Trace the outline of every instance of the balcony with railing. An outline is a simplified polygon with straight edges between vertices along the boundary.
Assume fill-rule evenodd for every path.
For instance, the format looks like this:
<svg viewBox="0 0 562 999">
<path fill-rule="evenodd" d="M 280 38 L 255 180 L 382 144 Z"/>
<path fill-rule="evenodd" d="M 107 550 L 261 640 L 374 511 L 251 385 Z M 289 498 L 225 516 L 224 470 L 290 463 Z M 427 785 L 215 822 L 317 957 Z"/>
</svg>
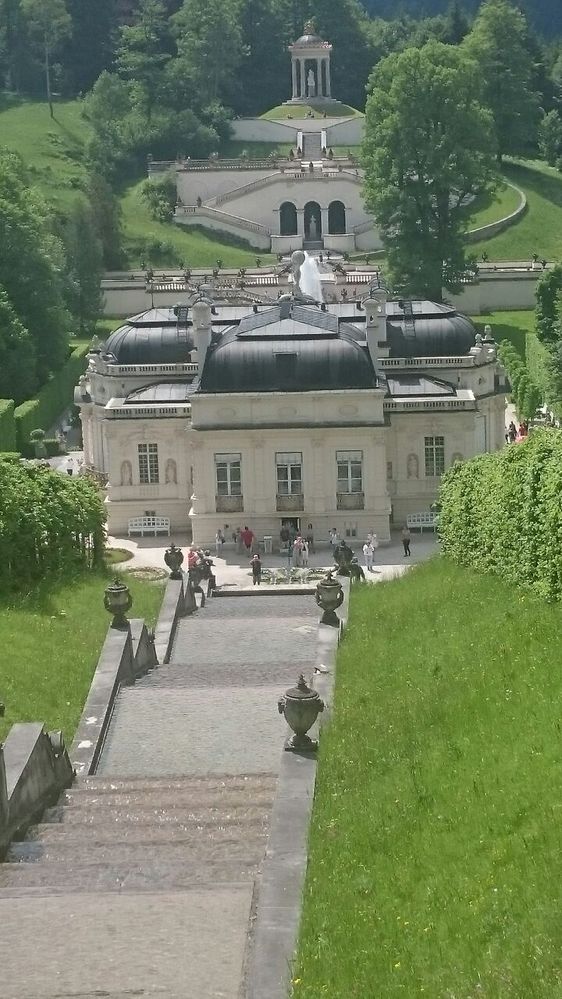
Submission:
<svg viewBox="0 0 562 999">
<path fill-rule="evenodd" d="M 219 495 L 215 496 L 216 513 L 236 513 L 243 512 L 244 508 L 243 497 L 242 495 Z"/>
<path fill-rule="evenodd" d="M 277 494 L 276 501 L 276 508 L 278 512 L 300 512 L 304 511 L 304 495 L 301 493 L 294 493 L 292 494 Z"/>
<path fill-rule="evenodd" d="M 364 509 L 365 504 L 363 492 L 343 493 L 339 492 L 336 494 L 337 504 L 337 510 L 349 511 L 350 510 L 360 510 Z"/>
</svg>

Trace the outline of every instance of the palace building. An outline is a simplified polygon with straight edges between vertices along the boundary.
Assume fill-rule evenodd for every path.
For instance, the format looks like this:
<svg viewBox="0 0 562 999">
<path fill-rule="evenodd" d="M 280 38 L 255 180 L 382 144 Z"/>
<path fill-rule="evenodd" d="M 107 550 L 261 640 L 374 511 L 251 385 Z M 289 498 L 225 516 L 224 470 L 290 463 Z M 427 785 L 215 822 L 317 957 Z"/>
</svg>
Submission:
<svg viewBox="0 0 562 999">
<path fill-rule="evenodd" d="M 134 317 L 90 352 L 88 370 L 75 391 L 82 423 L 86 465 L 106 476 L 108 527 L 112 534 L 126 534 L 130 519 L 150 515 L 169 518 L 172 531 L 192 530 L 195 543 L 209 544 L 219 527 L 227 532 L 247 523 L 257 535 L 277 538 L 283 520 L 300 529 L 312 523 L 316 538 L 325 538 L 334 526 L 343 537 L 360 539 L 373 529 L 382 540 L 411 513 L 427 511 L 438 494 L 440 475 L 454 462 L 500 448 L 504 442 L 505 379 L 489 327 L 483 339 L 470 320 L 450 306 L 424 301 L 388 301 L 382 289 L 372 290 L 364 301 L 316 305 L 303 299 L 297 286 L 294 296 L 285 295 L 268 305 L 245 306 L 213 304 L 203 296 L 175 310 L 155 309 Z"/>
</svg>

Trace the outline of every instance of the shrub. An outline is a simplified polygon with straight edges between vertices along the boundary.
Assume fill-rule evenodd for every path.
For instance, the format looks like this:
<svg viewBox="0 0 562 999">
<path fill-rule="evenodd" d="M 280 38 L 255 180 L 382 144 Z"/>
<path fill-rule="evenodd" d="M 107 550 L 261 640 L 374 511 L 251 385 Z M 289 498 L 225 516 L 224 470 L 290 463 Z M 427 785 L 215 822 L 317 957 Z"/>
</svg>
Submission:
<svg viewBox="0 0 562 999">
<path fill-rule="evenodd" d="M 85 367 L 85 357 L 89 349 L 88 345 L 80 345 L 74 349 L 71 355 L 61 369 L 41 388 L 36 397 L 23 403 L 15 409 L 16 445 L 23 454 L 30 454 L 29 440 L 31 432 L 38 427 L 50 428 L 61 415 L 73 402 L 74 388 Z"/>
<path fill-rule="evenodd" d="M 0 452 L 14 452 L 16 447 L 16 427 L 14 417 L 14 401 L 10 399 L 6 400 L 4 399 L 0 401 Z"/>
<path fill-rule="evenodd" d="M 495 573 L 514 585 L 529 588 L 541 597 L 550 600 L 559 600 L 562 595 L 562 431 L 536 430 L 525 442 L 511 445 L 494 454 L 485 454 L 466 462 L 455 464 L 443 477 L 440 495 L 441 508 L 439 530 L 445 552 L 461 565 L 471 566 L 477 570 Z"/>
</svg>

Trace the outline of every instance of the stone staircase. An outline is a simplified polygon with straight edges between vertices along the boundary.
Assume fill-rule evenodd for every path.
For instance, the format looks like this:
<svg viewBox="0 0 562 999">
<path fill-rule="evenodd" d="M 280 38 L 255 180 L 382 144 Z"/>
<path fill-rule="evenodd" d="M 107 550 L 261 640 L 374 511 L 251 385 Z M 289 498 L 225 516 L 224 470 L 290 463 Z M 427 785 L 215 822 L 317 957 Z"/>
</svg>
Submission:
<svg viewBox="0 0 562 999">
<path fill-rule="evenodd" d="M 321 132 L 305 132 L 303 135 L 303 163 L 316 162 L 322 159 Z"/>
<path fill-rule="evenodd" d="M 45 811 L 42 822 L 32 827 L 24 841 L 13 843 L 0 870 L 0 896 L 25 893 L 27 889 L 42 889 L 42 894 L 53 892 L 169 891 L 196 886 L 253 882 L 263 858 L 276 779 L 272 774 L 197 778 L 85 778 L 63 794 L 57 805 Z"/>
</svg>

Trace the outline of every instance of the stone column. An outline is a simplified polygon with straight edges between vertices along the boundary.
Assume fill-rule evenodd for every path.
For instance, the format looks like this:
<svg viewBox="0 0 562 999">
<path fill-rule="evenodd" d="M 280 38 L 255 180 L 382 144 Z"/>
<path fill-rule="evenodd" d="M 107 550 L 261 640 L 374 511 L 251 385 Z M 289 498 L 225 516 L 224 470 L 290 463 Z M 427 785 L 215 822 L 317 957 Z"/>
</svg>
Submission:
<svg viewBox="0 0 562 999">
<path fill-rule="evenodd" d="M 317 69 L 317 90 L 316 92 L 318 97 L 323 96 L 322 71 L 322 59 L 318 57 L 316 61 Z"/>
<path fill-rule="evenodd" d="M 326 96 L 331 98 L 331 88 L 330 65 L 330 61 L 329 57 L 325 60 L 326 64 Z"/>
<path fill-rule="evenodd" d="M 321 207 L 322 238 L 329 234 L 329 211 L 328 207 Z"/>
<path fill-rule="evenodd" d="M 306 98 L 306 83 L 305 62 L 305 58 L 300 58 L 300 98 Z"/>
<path fill-rule="evenodd" d="M 304 238 L 304 209 L 297 208 L 297 234 Z"/>
<path fill-rule="evenodd" d="M 294 99 L 298 96 L 297 87 L 297 63 L 295 58 L 293 55 L 292 60 L 292 98 Z"/>
</svg>

